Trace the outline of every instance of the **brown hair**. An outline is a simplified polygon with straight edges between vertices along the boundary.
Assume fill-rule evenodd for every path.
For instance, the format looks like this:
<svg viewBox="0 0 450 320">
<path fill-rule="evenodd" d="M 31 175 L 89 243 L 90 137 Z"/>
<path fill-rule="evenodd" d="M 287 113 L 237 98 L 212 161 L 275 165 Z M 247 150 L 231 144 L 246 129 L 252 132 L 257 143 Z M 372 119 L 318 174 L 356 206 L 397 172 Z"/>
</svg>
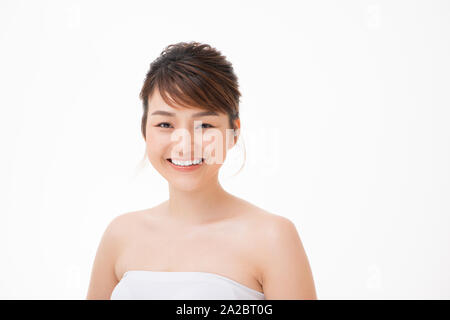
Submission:
<svg viewBox="0 0 450 320">
<path fill-rule="evenodd" d="M 238 88 L 238 79 L 234 72 L 232 65 L 219 51 L 209 45 L 196 42 L 181 42 L 167 46 L 158 58 L 150 64 L 150 69 L 147 73 L 143 86 L 140 93 L 140 98 L 143 102 L 143 114 L 141 124 L 142 135 L 146 138 L 146 125 L 148 113 L 148 99 L 157 87 L 165 103 L 175 108 L 174 103 L 187 108 L 195 107 L 211 111 L 228 114 L 230 127 L 236 129 L 232 120 L 239 119 L 239 102 L 241 94 Z"/>
<path fill-rule="evenodd" d="M 148 114 L 148 99 L 156 89 L 160 92 L 162 98 L 169 105 L 176 108 L 175 104 L 188 108 L 197 108 L 228 114 L 230 128 L 237 130 L 234 120 L 239 119 L 239 104 L 241 95 L 237 78 L 232 65 L 221 52 L 207 44 L 192 41 L 190 42 L 181 42 L 169 45 L 161 52 L 160 56 L 151 63 L 139 96 L 143 104 L 143 113 L 141 123 L 142 136 L 146 139 L 146 126 Z M 246 157 L 244 147 L 244 163 Z M 242 170 L 242 165 L 238 172 Z"/>
</svg>

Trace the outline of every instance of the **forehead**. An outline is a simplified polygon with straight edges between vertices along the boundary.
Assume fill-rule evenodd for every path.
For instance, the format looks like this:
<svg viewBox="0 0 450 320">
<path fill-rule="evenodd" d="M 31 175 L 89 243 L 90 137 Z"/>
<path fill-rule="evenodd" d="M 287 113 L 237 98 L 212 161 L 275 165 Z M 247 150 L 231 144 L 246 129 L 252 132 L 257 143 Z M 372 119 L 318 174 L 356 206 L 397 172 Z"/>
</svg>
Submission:
<svg viewBox="0 0 450 320">
<path fill-rule="evenodd" d="M 150 111 L 157 110 L 161 110 L 173 112 L 194 112 L 202 109 L 199 108 L 188 108 L 175 104 L 174 103 L 175 107 L 172 106 L 167 104 L 162 97 L 158 89 L 156 87 L 153 93 L 149 98 L 148 103 L 149 112 Z M 166 95 L 170 97 L 170 96 L 167 92 Z"/>
<path fill-rule="evenodd" d="M 158 89 L 156 87 L 155 89 L 148 99 L 148 104 L 149 110 L 151 109 L 162 108 L 169 109 L 167 108 L 174 109 L 166 103 L 162 97 Z"/>
<path fill-rule="evenodd" d="M 181 105 L 174 103 L 174 106 L 167 104 L 162 97 L 158 89 L 155 89 L 153 93 L 149 98 L 148 103 L 148 113 L 150 117 L 153 111 L 165 111 L 178 114 L 182 114 L 181 113 L 189 115 L 194 114 L 201 112 L 210 111 L 206 108 L 193 107 L 185 107 Z M 216 112 L 218 116 L 225 116 L 227 115 L 220 112 Z M 166 93 L 166 95 L 171 99 L 170 94 Z"/>
</svg>

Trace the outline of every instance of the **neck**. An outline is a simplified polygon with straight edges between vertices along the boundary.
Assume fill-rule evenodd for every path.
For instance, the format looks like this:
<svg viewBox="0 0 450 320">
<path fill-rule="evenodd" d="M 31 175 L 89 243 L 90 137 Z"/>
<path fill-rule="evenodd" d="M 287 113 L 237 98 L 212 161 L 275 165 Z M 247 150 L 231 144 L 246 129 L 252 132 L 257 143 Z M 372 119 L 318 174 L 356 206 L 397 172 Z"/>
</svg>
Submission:
<svg viewBox="0 0 450 320">
<path fill-rule="evenodd" d="M 181 223 L 193 224 L 211 221 L 219 219 L 220 209 L 224 207 L 222 204 L 232 196 L 222 188 L 217 178 L 211 183 L 194 190 L 184 190 L 178 189 L 171 185 L 169 185 L 169 199 L 166 203 L 167 205 L 167 215 L 174 220 Z"/>
</svg>

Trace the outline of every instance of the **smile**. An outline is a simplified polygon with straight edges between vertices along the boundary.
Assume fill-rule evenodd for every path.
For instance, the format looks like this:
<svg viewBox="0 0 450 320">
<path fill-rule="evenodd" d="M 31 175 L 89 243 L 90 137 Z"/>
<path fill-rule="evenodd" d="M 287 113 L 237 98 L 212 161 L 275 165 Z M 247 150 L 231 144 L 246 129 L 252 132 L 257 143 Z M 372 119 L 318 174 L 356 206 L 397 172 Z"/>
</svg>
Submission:
<svg viewBox="0 0 450 320">
<path fill-rule="evenodd" d="M 191 171 L 201 167 L 204 162 L 204 158 L 192 161 L 182 161 L 169 158 L 170 159 L 166 159 L 171 166 L 179 171 Z"/>
</svg>

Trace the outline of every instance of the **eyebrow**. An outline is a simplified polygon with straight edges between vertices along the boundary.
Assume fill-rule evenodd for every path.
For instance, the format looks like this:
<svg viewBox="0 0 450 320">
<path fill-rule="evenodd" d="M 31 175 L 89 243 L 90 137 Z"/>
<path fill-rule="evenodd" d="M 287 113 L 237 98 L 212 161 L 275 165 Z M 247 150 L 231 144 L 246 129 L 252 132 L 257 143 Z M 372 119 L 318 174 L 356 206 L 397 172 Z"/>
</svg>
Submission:
<svg viewBox="0 0 450 320">
<path fill-rule="evenodd" d="M 199 112 L 192 115 L 192 117 L 211 116 L 209 115 L 218 116 L 220 115 L 217 112 L 213 111 L 202 111 L 204 112 Z M 175 116 L 175 113 L 159 110 L 154 112 L 150 115 L 160 115 L 171 116 Z"/>
</svg>

